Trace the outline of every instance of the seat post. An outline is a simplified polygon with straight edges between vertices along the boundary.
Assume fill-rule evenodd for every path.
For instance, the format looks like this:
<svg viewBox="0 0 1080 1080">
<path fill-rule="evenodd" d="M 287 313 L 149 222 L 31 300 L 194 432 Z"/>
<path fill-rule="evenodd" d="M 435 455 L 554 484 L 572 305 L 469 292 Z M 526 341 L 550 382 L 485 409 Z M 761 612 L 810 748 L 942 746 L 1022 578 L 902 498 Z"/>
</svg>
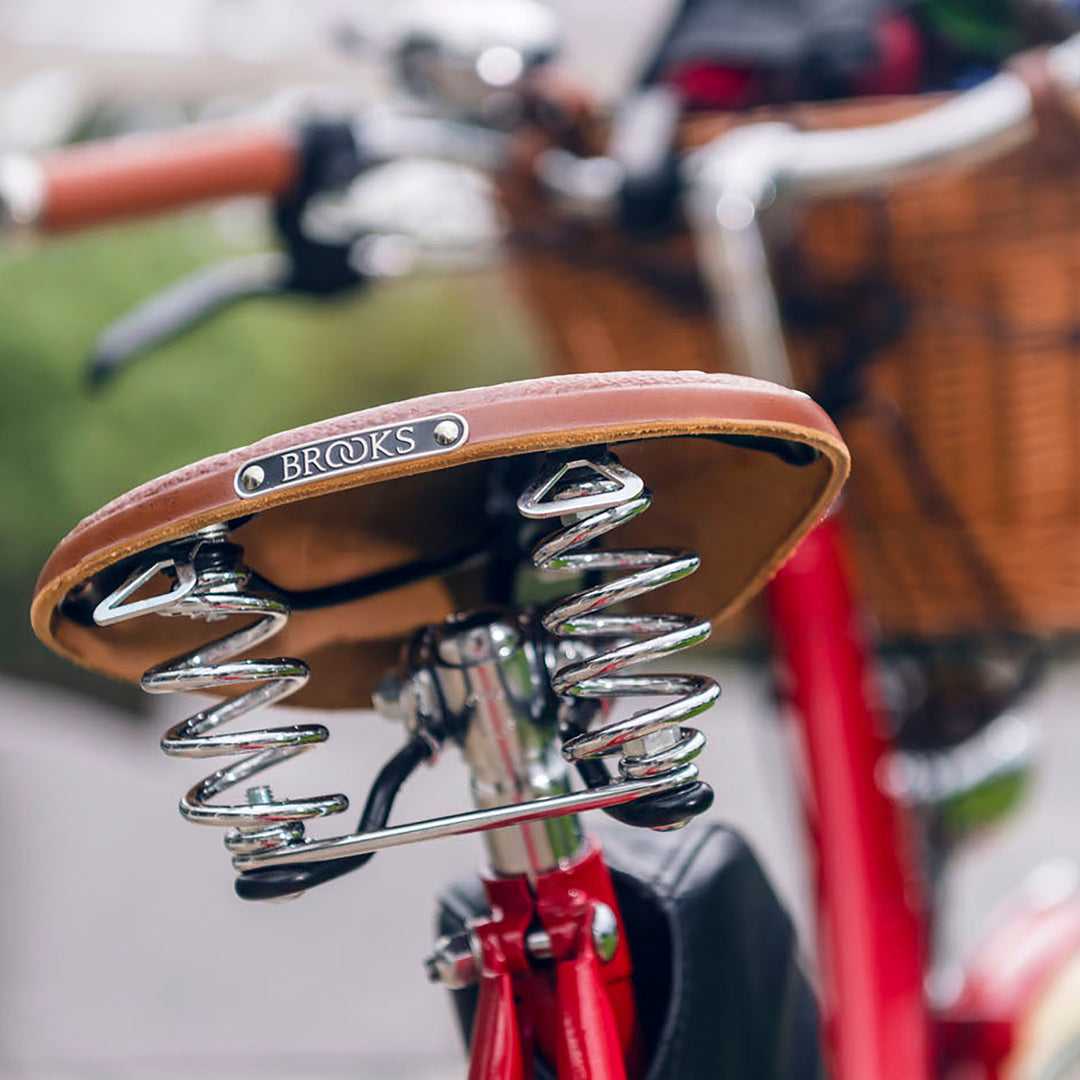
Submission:
<svg viewBox="0 0 1080 1080">
<path fill-rule="evenodd" d="M 521 803 L 570 792 L 569 771 L 561 755 L 556 713 L 557 703 L 549 689 L 550 679 L 543 652 L 524 623 L 509 615 L 482 613 L 447 621 L 432 631 L 432 672 L 439 683 L 443 701 L 470 770 L 473 799 L 478 809 Z M 535 877 L 569 863 L 582 850 L 583 836 L 577 815 L 567 815 L 484 832 L 492 869 L 499 874 Z"/>
</svg>

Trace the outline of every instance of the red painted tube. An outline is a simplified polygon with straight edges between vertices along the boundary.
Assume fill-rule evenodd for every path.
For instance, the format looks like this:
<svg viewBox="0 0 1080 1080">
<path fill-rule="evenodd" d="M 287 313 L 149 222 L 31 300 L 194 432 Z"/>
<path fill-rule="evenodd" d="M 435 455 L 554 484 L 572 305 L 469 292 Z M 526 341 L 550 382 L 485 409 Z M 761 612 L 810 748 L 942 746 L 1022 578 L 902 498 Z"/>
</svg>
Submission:
<svg viewBox="0 0 1080 1080">
<path fill-rule="evenodd" d="M 840 523 L 833 517 L 810 534 L 769 587 L 768 598 L 778 650 L 786 668 L 788 693 L 808 770 L 808 789 L 803 796 L 816 858 L 818 917 L 827 1034 L 834 1080 L 926 1080 L 931 1074 L 931 1028 L 922 991 L 927 939 L 923 885 L 908 820 L 878 784 L 879 766 L 887 749 L 878 697 L 873 683 L 872 654 L 851 590 Z"/>
<path fill-rule="evenodd" d="M 524 1080 L 525 1068 L 513 991 L 513 978 L 507 971 L 496 973 L 487 973 L 482 977 L 476 1017 L 473 1030 L 469 1080 Z"/>
<path fill-rule="evenodd" d="M 480 942 L 484 972 L 479 1007 L 471 1041 L 470 1080 L 502 1080 L 512 1076 L 522 1060 L 527 1071 L 535 1048 L 547 1062 L 556 1064 L 560 1080 L 631 1080 L 641 1075 L 641 1045 L 632 992 L 630 954 L 615 892 L 599 846 L 591 842 L 583 856 L 567 867 L 541 874 L 533 882 L 522 876 L 485 876 L 484 883 L 493 915 L 471 926 Z M 591 932 L 596 904 L 605 904 L 616 918 L 617 942 L 614 954 L 602 964 L 598 961 Z M 538 919 L 548 935 L 551 949 L 551 968 L 534 968 L 527 955 L 525 936 Z M 494 979 L 503 975 L 512 980 L 512 994 L 507 996 L 506 983 Z"/>
<path fill-rule="evenodd" d="M 557 1069 L 560 1080 L 627 1080 L 615 1016 L 586 930 L 580 935 L 581 946 L 573 957 L 556 963 L 556 990 L 558 1009 Z"/>
<path fill-rule="evenodd" d="M 151 215 L 197 203 L 243 195 L 283 196 L 296 182 L 300 159 L 294 134 L 285 129 L 217 125 L 163 133 L 143 134 L 75 145 L 43 156 L 40 160 L 40 207 L 33 225 L 47 232 L 61 232 L 122 219 Z"/>
</svg>

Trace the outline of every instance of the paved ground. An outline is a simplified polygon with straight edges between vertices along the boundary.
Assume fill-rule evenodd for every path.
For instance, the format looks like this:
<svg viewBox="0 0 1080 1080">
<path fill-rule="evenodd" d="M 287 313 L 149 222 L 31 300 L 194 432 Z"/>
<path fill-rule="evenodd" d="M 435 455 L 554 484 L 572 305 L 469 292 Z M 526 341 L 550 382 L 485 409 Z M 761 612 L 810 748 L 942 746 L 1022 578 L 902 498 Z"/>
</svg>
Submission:
<svg viewBox="0 0 1080 1080">
<path fill-rule="evenodd" d="M 12 1077 L 163 1077 L 411 1077 L 460 1076 L 460 1057 L 447 1003 L 421 977 L 420 960 L 429 946 L 433 895 L 440 884 L 469 869 L 479 856 L 479 840 L 465 838 L 387 852 L 351 878 L 286 905 L 245 905 L 234 898 L 218 833 L 182 824 L 174 809 L 177 796 L 199 774 L 196 766 L 165 760 L 156 747 L 160 732 L 178 713 L 176 700 L 143 726 L 81 700 L 8 680 L 0 683 L 0 811 L 6 824 L 0 844 L 5 866 L 0 892 L 0 1073 Z M 1080 750 L 1074 703 L 1080 699 L 1080 668 L 1056 673 L 1031 707 L 1045 718 L 1044 770 L 1031 801 L 1007 829 L 971 848 L 959 862 L 949 934 L 950 952 L 956 956 L 971 945 L 995 903 L 1043 860 L 1064 854 L 1080 860 L 1080 804 L 1073 774 Z M 739 668 L 720 668 L 726 696 L 711 717 L 703 769 L 718 791 L 716 816 L 739 826 L 754 842 L 783 895 L 805 927 L 807 907 L 791 779 L 784 767 L 781 740 L 759 683 Z M 291 765 L 285 789 L 299 793 L 344 790 L 359 799 L 375 769 L 398 743 L 399 731 L 369 713 L 335 715 L 330 745 Z M 434 770 L 423 772 L 401 799 L 400 816 L 424 816 L 465 806 L 465 774 L 451 753 Z"/>
</svg>

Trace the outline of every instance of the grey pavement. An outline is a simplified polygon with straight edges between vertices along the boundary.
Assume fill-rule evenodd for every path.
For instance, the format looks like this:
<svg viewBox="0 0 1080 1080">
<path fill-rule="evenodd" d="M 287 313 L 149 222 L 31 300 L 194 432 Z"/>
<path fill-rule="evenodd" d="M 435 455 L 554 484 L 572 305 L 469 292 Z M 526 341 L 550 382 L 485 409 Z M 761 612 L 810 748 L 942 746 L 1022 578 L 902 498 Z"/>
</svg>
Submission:
<svg viewBox="0 0 1080 1080">
<path fill-rule="evenodd" d="M 0 893 L 0 1075 L 14 1077 L 222 1077 L 450 1077 L 464 1070 L 448 1004 L 423 978 L 419 962 L 430 946 L 433 898 L 440 885 L 471 870 L 482 856 L 479 839 L 459 838 L 386 852 L 353 876 L 284 905 L 249 905 L 235 899 L 219 831 L 185 825 L 176 813 L 176 797 L 200 775 L 198 763 L 166 760 L 156 746 L 162 729 L 187 711 L 179 699 L 170 700 L 142 725 L 81 698 L 5 679 L 0 684 L 0 811 L 6 824 L 0 844 L 5 868 Z M 716 668 L 726 694 L 708 719 L 709 744 L 701 768 L 718 793 L 714 816 L 740 828 L 754 844 L 809 942 L 806 882 L 793 778 L 786 765 L 783 738 L 759 678 L 727 663 Z M 1029 707 L 1043 718 L 1046 736 L 1042 773 L 1030 801 L 1010 824 L 972 847 L 959 860 L 948 927 L 949 953 L 958 957 L 973 944 L 995 905 L 1042 861 L 1064 855 L 1080 860 L 1080 802 L 1073 773 L 1080 758 L 1080 729 L 1073 714 L 1080 695 L 1080 667 L 1056 672 Z M 398 745 L 401 732 L 369 712 L 332 713 L 330 744 L 275 772 L 281 790 L 299 795 L 344 790 L 359 803 L 376 768 Z M 423 770 L 401 797 L 397 821 L 466 807 L 466 772 L 450 751 L 431 770 Z"/>
</svg>

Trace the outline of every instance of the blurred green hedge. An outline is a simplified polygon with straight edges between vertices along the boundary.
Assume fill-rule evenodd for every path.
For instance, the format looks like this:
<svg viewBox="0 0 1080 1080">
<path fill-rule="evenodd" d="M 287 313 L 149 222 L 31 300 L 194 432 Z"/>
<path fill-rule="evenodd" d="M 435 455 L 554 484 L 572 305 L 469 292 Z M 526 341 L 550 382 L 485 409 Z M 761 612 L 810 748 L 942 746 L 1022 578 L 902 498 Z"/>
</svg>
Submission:
<svg viewBox="0 0 1080 1080">
<path fill-rule="evenodd" d="M 111 693 L 104 684 L 52 658 L 30 633 L 27 612 L 36 574 L 56 542 L 84 516 L 131 486 L 206 455 L 247 443 L 272 432 L 366 406 L 433 391 L 526 377 L 536 371 L 535 355 L 505 285 L 497 277 L 443 278 L 381 286 L 366 294 L 324 302 L 293 298 L 250 301 L 146 358 L 102 391 L 88 391 L 84 373 L 87 351 L 102 328 L 141 299 L 194 268 L 238 252 L 224 241 L 212 217 L 202 215 L 110 230 L 4 251 L 0 264 L 0 671 Z"/>
</svg>

